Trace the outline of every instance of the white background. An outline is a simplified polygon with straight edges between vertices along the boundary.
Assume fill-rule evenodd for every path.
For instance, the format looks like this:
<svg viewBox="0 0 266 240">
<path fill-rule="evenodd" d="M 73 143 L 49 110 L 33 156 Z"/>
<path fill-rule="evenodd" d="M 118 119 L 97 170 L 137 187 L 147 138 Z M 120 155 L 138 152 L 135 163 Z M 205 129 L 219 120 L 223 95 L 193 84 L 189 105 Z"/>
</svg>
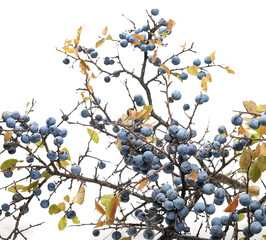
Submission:
<svg viewBox="0 0 266 240">
<path fill-rule="evenodd" d="M 84 25 L 82 43 L 88 47 L 94 46 L 103 28 L 107 25 L 113 38 L 117 38 L 117 34 L 133 26 L 121 15 L 123 14 L 132 20 L 136 21 L 136 25 L 140 27 L 145 24 L 146 15 L 145 11 L 155 7 L 160 9 L 160 17 L 167 19 L 173 18 L 177 23 L 170 38 L 174 40 L 171 46 L 174 52 L 186 41 L 188 45 L 195 41 L 195 48 L 202 58 L 216 50 L 216 61 L 229 66 L 235 71 L 236 75 L 231 75 L 220 69 L 214 73 L 212 82 L 209 86 L 210 101 L 202 113 L 202 126 L 205 128 L 210 118 L 210 127 L 214 129 L 221 124 L 229 125 L 233 110 L 243 110 L 242 100 L 253 100 L 259 104 L 265 103 L 265 60 L 266 46 L 264 1 L 229 0 L 217 1 L 206 0 L 198 1 L 185 0 L 181 1 L 123 1 L 119 0 L 109 1 L 52 1 L 15 0 L 11 1 L 1 1 L 0 6 L 1 10 L 0 21 L 1 31 L 0 44 L 1 48 L 0 59 L 0 95 L 1 111 L 25 110 L 26 103 L 34 98 L 37 102 L 33 119 L 44 122 L 46 117 L 53 116 L 59 118 L 61 114 L 60 109 L 66 112 L 70 111 L 80 99 L 75 90 L 83 85 L 83 77 L 77 68 L 75 71 L 62 63 L 64 56 L 55 50 L 62 47 L 66 38 L 71 39 L 75 37 L 77 28 Z M 48 223 L 36 230 L 30 232 L 29 239 L 61 238 L 67 240 L 78 236 L 82 239 L 93 239 L 87 228 L 72 228 L 59 233 L 57 229 L 58 216 L 48 216 Z M 180 84 L 183 95 L 193 99 L 200 90 L 199 82 Z M 115 88 L 103 83 L 102 88 L 105 94 L 109 94 L 107 98 L 118 102 L 113 111 L 119 109 L 121 101 Z M 33 215 L 34 222 L 42 221 L 46 216 L 45 210 L 35 207 Z M 88 209 L 94 208 L 93 201 L 91 206 L 86 206 L 82 211 L 88 211 L 88 220 L 91 217 Z"/>
</svg>

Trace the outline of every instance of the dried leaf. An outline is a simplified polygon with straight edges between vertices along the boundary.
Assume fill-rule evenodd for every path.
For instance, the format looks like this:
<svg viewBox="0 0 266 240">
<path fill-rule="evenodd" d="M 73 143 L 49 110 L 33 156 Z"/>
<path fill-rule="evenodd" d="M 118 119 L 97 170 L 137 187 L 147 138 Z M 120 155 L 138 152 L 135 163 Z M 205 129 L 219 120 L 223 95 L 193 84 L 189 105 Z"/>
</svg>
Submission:
<svg viewBox="0 0 266 240">
<path fill-rule="evenodd" d="M 87 131 L 92 140 L 97 144 L 99 141 L 99 137 L 97 133 L 93 130 L 88 128 Z"/>
<path fill-rule="evenodd" d="M 261 148 L 260 144 L 257 144 L 256 149 L 253 151 L 252 155 L 252 159 L 254 159 L 258 158 L 261 152 Z"/>
<path fill-rule="evenodd" d="M 224 212 L 231 212 L 235 211 L 236 207 L 237 209 L 239 196 L 236 196 L 230 204 L 225 208 Z"/>
<path fill-rule="evenodd" d="M 265 134 L 266 132 L 266 126 L 263 126 L 261 125 L 258 130 L 259 135 L 261 136 Z"/>
<path fill-rule="evenodd" d="M 105 215 L 106 212 L 100 204 L 95 200 L 95 207 L 98 212 L 104 215 Z"/>
<path fill-rule="evenodd" d="M 64 202 L 62 202 L 58 204 L 58 207 L 63 211 L 67 210 L 66 209 L 66 206 Z"/>
<path fill-rule="evenodd" d="M 212 77 L 205 76 L 207 77 L 202 77 L 201 82 L 201 86 L 203 91 L 207 92 L 207 83 L 212 81 L 211 78 Z"/>
<path fill-rule="evenodd" d="M 143 179 L 145 180 L 141 180 L 139 183 L 138 190 L 142 190 L 149 182 L 149 180 L 147 179 Z"/>
<path fill-rule="evenodd" d="M 73 200 L 72 202 L 74 202 L 80 204 L 80 205 L 83 204 L 85 197 L 85 187 L 86 186 L 82 185 L 79 190 L 77 194 Z"/>
</svg>

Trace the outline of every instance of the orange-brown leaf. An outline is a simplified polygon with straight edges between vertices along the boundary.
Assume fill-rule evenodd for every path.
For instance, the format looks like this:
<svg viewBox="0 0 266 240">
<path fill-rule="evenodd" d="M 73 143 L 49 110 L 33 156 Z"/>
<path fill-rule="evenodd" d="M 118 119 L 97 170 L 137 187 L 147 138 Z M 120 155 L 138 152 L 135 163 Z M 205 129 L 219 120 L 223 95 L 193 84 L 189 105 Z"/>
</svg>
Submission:
<svg viewBox="0 0 266 240">
<path fill-rule="evenodd" d="M 144 36 L 137 34 L 133 34 L 133 35 L 137 40 L 142 41 L 144 40 Z"/>
<path fill-rule="evenodd" d="M 102 221 L 99 220 L 96 225 L 97 227 L 101 227 L 105 225 L 105 223 L 106 222 Z"/>
<path fill-rule="evenodd" d="M 103 29 L 102 34 L 105 36 L 106 35 L 108 31 L 108 27 L 107 26 Z"/>
<path fill-rule="evenodd" d="M 116 211 L 119 204 L 119 197 L 115 195 L 111 200 L 106 209 L 106 215 L 107 219 L 112 220 L 116 219 L 115 218 Z"/>
<path fill-rule="evenodd" d="M 249 133 L 241 124 L 238 129 L 238 135 L 239 135 L 243 134 L 245 137 L 249 137 Z"/>
<path fill-rule="evenodd" d="M 258 130 L 259 135 L 261 136 L 265 134 L 266 132 L 266 126 L 263 126 L 261 125 Z"/>
<path fill-rule="evenodd" d="M 4 136 L 4 142 L 8 142 L 11 138 L 13 133 L 11 132 L 13 131 L 8 131 Z"/>
<path fill-rule="evenodd" d="M 130 45 L 134 46 L 138 44 L 140 44 L 140 42 L 138 41 L 134 42 Z"/>
<path fill-rule="evenodd" d="M 85 75 L 88 75 L 87 71 L 90 71 L 90 69 L 88 65 L 86 64 L 84 60 L 80 60 L 79 68 L 80 67 L 81 68 L 81 72 Z"/>
<path fill-rule="evenodd" d="M 154 63 L 157 57 L 157 50 L 154 50 L 154 52 L 151 62 Z"/>
<path fill-rule="evenodd" d="M 155 42 L 151 39 L 148 40 L 150 44 L 155 45 Z"/>
<path fill-rule="evenodd" d="M 166 71 L 168 78 L 169 80 L 170 78 L 171 73 L 169 69 L 166 65 L 162 64 L 159 65 Z"/>
<path fill-rule="evenodd" d="M 252 159 L 254 159 L 258 158 L 261 152 L 261 147 L 259 143 L 256 147 L 257 148 L 253 151 L 252 155 Z"/>
<path fill-rule="evenodd" d="M 148 183 L 149 182 L 148 179 L 145 179 L 139 182 L 138 190 L 139 189 L 140 190 L 144 188 Z"/>
<path fill-rule="evenodd" d="M 83 28 L 82 27 L 78 27 L 80 28 L 77 30 L 76 40 L 75 38 L 74 41 L 75 46 L 77 46 L 80 40 L 80 36 Z"/>
<path fill-rule="evenodd" d="M 230 204 L 225 208 L 224 212 L 231 212 L 235 211 L 236 207 L 237 209 L 239 196 L 236 196 Z"/>
<path fill-rule="evenodd" d="M 100 204 L 95 200 L 95 207 L 98 212 L 104 215 L 105 215 L 106 212 Z"/>
<path fill-rule="evenodd" d="M 197 180 L 198 176 L 198 175 L 195 169 L 193 169 L 188 177 L 188 179 L 195 181 Z"/>
</svg>

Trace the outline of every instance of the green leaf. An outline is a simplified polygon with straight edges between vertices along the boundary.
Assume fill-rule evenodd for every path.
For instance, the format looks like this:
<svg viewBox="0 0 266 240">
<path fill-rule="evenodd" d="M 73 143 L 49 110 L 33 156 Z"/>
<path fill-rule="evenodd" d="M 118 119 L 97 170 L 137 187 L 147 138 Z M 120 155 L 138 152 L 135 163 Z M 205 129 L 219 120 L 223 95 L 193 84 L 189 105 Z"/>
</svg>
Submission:
<svg viewBox="0 0 266 240">
<path fill-rule="evenodd" d="M 44 179 L 48 179 L 52 176 L 46 171 L 45 171 L 41 173 L 41 177 L 46 178 Z"/>
<path fill-rule="evenodd" d="M 72 222 L 75 224 L 79 224 L 80 222 L 80 221 L 77 216 L 76 217 L 72 219 Z"/>
<path fill-rule="evenodd" d="M 112 36 L 109 34 L 106 38 L 106 40 L 112 40 Z"/>
<path fill-rule="evenodd" d="M 265 156 L 261 154 L 260 155 L 258 159 L 257 166 L 260 170 L 262 172 L 264 172 L 266 169 L 266 156 Z"/>
<path fill-rule="evenodd" d="M 9 160 L 4 161 L 1 165 L 0 169 L 2 170 L 7 168 L 11 168 L 11 170 L 13 166 L 14 168 L 18 162 L 23 162 L 23 160 L 11 159 L 7 159 Z"/>
<path fill-rule="evenodd" d="M 266 239 L 266 235 L 262 235 L 262 238 L 265 239 Z"/>
<path fill-rule="evenodd" d="M 99 141 L 99 137 L 97 133 L 93 130 L 88 128 L 87 131 L 92 140 L 96 143 L 100 142 Z"/>
<path fill-rule="evenodd" d="M 51 215 L 56 214 L 62 211 L 62 210 L 58 205 L 54 204 L 50 206 L 49 209 L 49 214 Z"/>
<path fill-rule="evenodd" d="M 182 82 L 184 81 L 180 78 L 180 74 L 179 73 L 171 72 L 171 74 L 177 78 Z"/>
<path fill-rule="evenodd" d="M 60 231 L 64 230 L 66 228 L 67 224 L 67 220 L 66 216 L 63 216 L 58 223 L 58 227 Z"/>
<path fill-rule="evenodd" d="M 42 139 L 41 141 L 39 141 L 35 143 L 34 143 L 37 147 L 42 148 L 44 148 L 44 145 L 41 143 L 43 143 Z"/>
<path fill-rule="evenodd" d="M 243 170 L 248 170 L 249 165 L 251 161 L 251 153 L 249 148 L 244 148 L 241 154 L 240 160 L 239 165 L 240 163 L 240 169 Z"/>
<path fill-rule="evenodd" d="M 238 213 L 239 218 L 237 222 L 239 222 L 243 220 L 245 218 L 245 214 L 244 213 L 240 213 L 239 215 Z"/>
<path fill-rule="evenodd" d="M 261 171 L 259 167 L 258 168 L 257 163 L 252 163 L 250 168 L 249 171 L 249 175 L 251 178 L 251 179 L 253 182 L 254 184 L 261 176 Z"/>
</svg>

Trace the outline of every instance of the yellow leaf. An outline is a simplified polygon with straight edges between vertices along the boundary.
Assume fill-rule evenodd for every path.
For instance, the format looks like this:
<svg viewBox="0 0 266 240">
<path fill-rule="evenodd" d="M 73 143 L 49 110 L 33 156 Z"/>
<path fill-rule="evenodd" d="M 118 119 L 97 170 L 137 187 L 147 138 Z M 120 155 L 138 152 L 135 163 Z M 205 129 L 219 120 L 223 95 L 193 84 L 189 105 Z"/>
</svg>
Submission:
<svg viewBox="0 0 266 240">
<path fill-rule="evenodd" d="M 241 124 L 238 129 L 238 135 L 239 135 L 243 134 L 245 137 L 249 137 L 249 133 Z"/>
<path fill-rule="evenodd" d="M 13 133 L 14 132 L 11 131 L 7 132 L 4 136 L 4 142 L 8 142 L 11 138 Z"/>
<path fill-rule="evenodd" d="M 79 224 L 80 222 L 80 221 L 77 216 L 76 217 L 72 219 L 72 222 L 75 224 Z"/>
<path fill-rule="evenodd" d="M 68 161 L 64 160 L 60 161 L 58 162 L 60 163 L 55 164 L 59 167 L 60 166 L 61 167 L 65 167 L 69 165 L 70 163 Z"/>
<path fill-rule="evenodd" d="M 74 41 L 75 46 L 77 46 L 80 40 L 80 36 L 83 28 L 82 27 L 78 27 L 80 28 L 77 30 L 76 40 L 75 38 Z"/>
<path fill-rule="evenodd" d="M 210 54 L 210 58 L 212 62 L 215 60 L 215 50 L 214 52 Z"/>
<path fill-rule="evenodd" d="M 79 190 L 77 194 L 73 200 L 72 202 L 74 202 L 80 204 L 80 205 L 83 204 L 85 197 L 85 187 L 86 186 L 82 185 Z"/>
<path fill-rule="evenodd" d="M 107 26 L 103 29 L 102 34 L 105 36 L 106 35 L 108 31 L 108 27 Z"/>
<path fill-rule="evenodd" d="M 143 179 L 145 180 L 141 180 L 139 183 L 138 190 L 142 190 L 149 182 L 149 180 L 147 179 Z"/>
<path fill-rule="evenodd" d="M 115 216 L 117 208 L 119 204 L 119 197 L 115 195 L 111 200 L 108 205 L 106 209 L 106 215 L 107 219 L 111 220 L 112 222 L 115 218 Z"/>
<path fill-rule="evenodd" d="M 67 195 L 63 198 L 66 202 L 70 202 L 70 198 L 69 195 Z"/>
<path fill-rule="evenodd" d="M 145 39 L 144 36 L 137 34 L 133 34 L 133 35 L 137 40 L 142 41 Z"/>
<path fill-rule="evenodd" d="M 138 44 L 140 44 L 140 42 L 138 41 L 134 42 L 130 45 L 134 46 Z"/>
<path fill-rule="evenodd" d="M 156 39 L 156 43 L 157 45 L 161 45 L 163 43 L 158 39 Z"/>
<path fill-rule="evenodd" d="M 239 196 L 236 196 L 233 200 L 226 208 L 224 211 L 225 212 L 231 212 L 235 211 L 236 207 L 237 209 Z"/>
<path fill-rule="evenodd" d="M 201 82 L 201 86 L 203 91 L 207 92 L 207 83 L 210 82 L 211 82 L 211 78 L 210 78 L 206 76 L 207 77 L 202 77 Z"/>
<path fill-rule="evenodd" d="M 97 133 L 93 130 L 88 128 L 87 131 L 92 140 L 97 144 L 99 141 L 99 137 Z"/>
<path fill-rule="evenodd" d="M 84 60 L 80 60 L 79 68 L 80 67 L 81 68 L 81 72 L 85 75 L 88 75 L 87 71 L 90 71 L 90 69 L 88 65 L 86 64 Z"/>
<path fill-rule="evenodd" d="M 105 211 L 101 205 L 95 200 L 95 207 L 98 212 L 104 215 L 105 215 L 106 212 Z"/>
<path fill-rule="evenodd" d="M 236 74 L 235 73 L 233 70 L 232 71 L 228 65 L 226 68 L 225 66 L 225 70 L 229 73 L 232 74 Z"/>
<path fill-rule="evenodd" d="M 170 19 L 167 24 L 167 27 L 168 31 L 172 31 L 173 26 L 177 23 L 173 20 L 171 19 Z"/>
<path fill-rule="evenodd" d="M 58 224 L 58 227 L 60 231 L 64 230 L 66 228 L 67 224 L 67 220 L 66 216 L 63 216 L 60 220 Z"/>
<path fill-rule="evenodd" d="M 67 148 L 65 147 L 61 149 L 60 152 L 67 152 L 68 156 L 67 160 L 71 160 L 71 157 L 69 152 Z"/>
<path fill-rule="evenodd" d="M 137 114 L 137 117 L 141 119 L 142 120 L 148 121 L 147 120 L 149 119 L 150 115 L 151 111 L 152 113 L 153 107 L 150 105 L 146 105 L 148 106 L 144 106 L 142 110 Z"/>
<path fill-rule="evenodd" d="M 62 202 L 58 204 L 58 207 L 63 211 L 67 210 L 66 209 L 66 206 L 64 202 Z"/>
<path fill-rule="evenodd" d="M 90 85 L 86 87 L 91 91 L 93 91 L 93 87 Z"/>
<path fill-rule="evenodd" d="M 130 236 L 126 237 L 124 237 L 119 240 L 132 240 L 132 237 Z"/>
<path fill-rule="evenodd" d="M 131 120 L 134 121 L 137 117 L 138 112 L 134 109 L 130 110 L 129 111 L 129 115 Z"/>
<path fill-rule="evenodd" d="M 78 49 L 76 48 L 69 48 L 66 46 L 64 46 L 63 49 L 66 53 L 75 53 L 77 56 L 78 52 Z"/>
<path fill-rule="evenodd" d="M 266 105 L 258 105 L 257 108 L 257 112 L 261 113 L 266 110 Z"/>
<path fill-rule="evenodd" d="M 159 65 L 166 71 L 168 78 L 169 80 L 170 78 L 171 73 L 169 69 L 166 65 L 162 64 Z"/>
<path fill-rule="evenodd" d="M 248 193 L 252 196 L 259 196 L 260 192 L 260 187 L 256 185 L 252 185 L 254 186 L 249 186 L 248 189 Z"/>
<path fill-rule="evenodd" d="M 155 45 L 155 42 L 151 39 L 149 39 L 148 42 L 153 45 Z"/>
<path fill-rule="evenodd" d="M 100 47 L 105 41 L 105 39 L 100 39 L 102 40 L 97 41 L 95 47 L 96 45 L 96 48 Z"/>
<path fill-rule="evenodd" d="M 195 65 L 193 65 L 187 68 L 187 72 L 192 75 L 197 76 L 198 74 L 198 67 Z"/>
<path fill-rule="evenodd" d="M 99 199 L 101 200 L 101 204 L 106 207 L 108 206 L 111 200 L 114 196 L 114 194 L 106 194 L 108 195 L 104 195 Z"/>
<path fill-rule="evenodd" d="M 197 180 L 198 176 L 198 175 L 195 169 L 193 169 L 188 177 L 188 179 L 195 181 Z"/>
</svg>

